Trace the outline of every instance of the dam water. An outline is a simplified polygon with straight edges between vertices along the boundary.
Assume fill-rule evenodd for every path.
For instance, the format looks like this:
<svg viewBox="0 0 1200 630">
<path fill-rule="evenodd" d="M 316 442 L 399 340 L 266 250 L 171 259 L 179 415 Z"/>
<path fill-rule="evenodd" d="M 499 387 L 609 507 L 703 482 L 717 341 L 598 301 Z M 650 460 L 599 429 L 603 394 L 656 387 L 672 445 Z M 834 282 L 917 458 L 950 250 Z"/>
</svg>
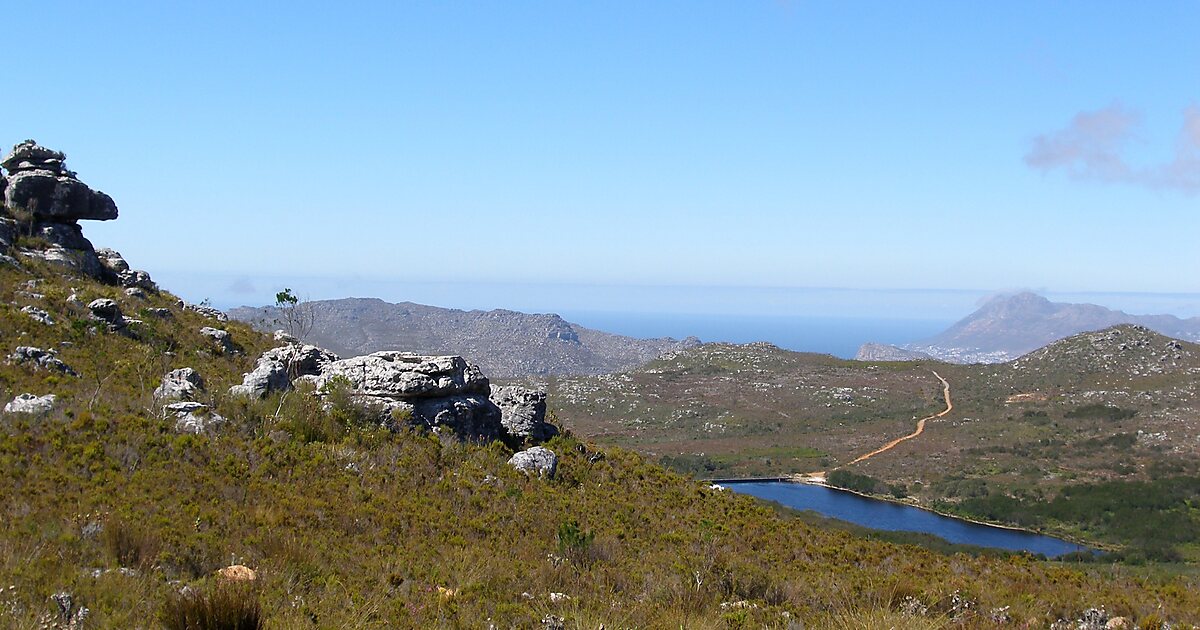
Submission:
<svg viewBox="0 0 1200 630">
<path fill-rule="evenodd" d="M 793 509 L 814 511 L 825 516 L 880 530 L 921 532 L 935 535 L 953 543 L 1022 551 L 1054 557 L 1073 552 L 1094 550 L 1061 539 L 1034 533 L 975 523 L 941 515 L 918 508 L 860 496 L 852 493 L 820 486 L 788 482 L 736 482 L 720 484 L 733 491 L 776 502 Z"/>
</svg>

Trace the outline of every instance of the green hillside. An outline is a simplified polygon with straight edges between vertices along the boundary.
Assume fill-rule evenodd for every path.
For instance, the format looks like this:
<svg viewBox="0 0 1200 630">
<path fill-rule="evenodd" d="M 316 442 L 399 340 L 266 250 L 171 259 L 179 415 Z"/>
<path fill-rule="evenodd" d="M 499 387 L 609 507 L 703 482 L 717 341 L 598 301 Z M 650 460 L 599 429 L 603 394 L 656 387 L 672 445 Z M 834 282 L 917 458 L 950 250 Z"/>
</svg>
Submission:
<svg viewBox="0 0 1200 630">
<path fill-rule="evenodd" d="M 993 627 L 1000 621 L 1043 627 L 1058 619 L 1078 619 L 1091 607 L 1145 621 L 1200 622 L 1200 592 L 1189 578 L 1138 578 L 1102 566 L 1078 570 L 1021 556 L 998 558 L 946 555 L 818 527 L 671 472 L 631 452 L 560 435 L 546 445 L 561 456 L 554 478 L 527 477 L 505 463 L 513 451 L 502 443 L 467 443 L 420 432 L 383 430 L 349 397 L 333 397 L 328 407 L 301 390 L 249 401 L 224 394 L 274 341 L 242 324 L 220 321 L 183 307 L 170 294 L 146 291 L 140 296 L 23 256 L 20 266 L 0 265 L 0 335 L 6 356 L 21 345 L 53 350 L 73 374 L 27 362 L 0 364 L 0 392 L 6 402 L 23 393 L 58 397 L 48 413 L 0 413 L 0 462 L 7 477 L 0 524 L 0 626 L 63 627 L 84 606 L 86 628 L 170 627 L 188 609 L 256 611 L 267 628 L 514 627 L 798 627 Z M 227 420 L 198 434 L 179 432 L 173 419 L 164 419 L 152 396 L 163 374 L 192 366 L 206 381 L 201 401 Z M 87 303 L 111 298 L 132 322 L 118 329 L 93 317 Z M 234 563 L 258 572 L 252 582 L 230 582 L 215 572 Z M 223 350 L 202 327 L 225 329 L 233 344 Z M 37 321 L 24 306 L 42 310 L 52 323 Z"/>
</svg>

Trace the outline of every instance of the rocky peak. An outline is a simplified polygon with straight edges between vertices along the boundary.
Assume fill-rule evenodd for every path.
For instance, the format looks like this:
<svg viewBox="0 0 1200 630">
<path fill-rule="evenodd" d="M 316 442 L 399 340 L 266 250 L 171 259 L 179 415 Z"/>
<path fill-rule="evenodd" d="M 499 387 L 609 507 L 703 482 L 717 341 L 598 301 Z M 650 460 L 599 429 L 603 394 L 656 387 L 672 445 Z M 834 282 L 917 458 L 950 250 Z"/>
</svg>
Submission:
<svg viewBox="0 0 1200 630">
<path fill-rule="evenodd" d="M 0 162 L 0 166 L 11 173 L 38 170 L 46 170 L 61 175 L 65 170 L 65 154 L 59 151 L 52 150 L 38 144 L 34 140 L 30 139 L 16 145 L 10 153 Z"/>
<path fill-rule="evenodd" d="M 146 272 L 131 269 L 119 253 L 109 249 L 96 250 L 77 224 L 81 220 L 116 220 L 119 211 L 111 197 L 84 184 L 73 171 L 66 169 L 64 153 L 39 145 L 33 139 L 16 144 L 0 164 L 7 174 L 0 174 L 0 262 L 16 265 L 21 257 L 51 262 L 103 281 L 133 289 L 154 291 L 156 287 Z"/>
<path fill-rule="evenodd" d="M 30 220 L 57 223 L 73 223 L 79 220 L 115 220 L 119 214 L 116 204 L 107 194 L 92 189 L 78 179 L 75 173 L 65 168 L 65 154 L 39 145 L 32 139 L 16 145 L 0 163 L 8 172 L 5 178 L 4 193 L 5 210 L 13 216 Z"/>
</svg>

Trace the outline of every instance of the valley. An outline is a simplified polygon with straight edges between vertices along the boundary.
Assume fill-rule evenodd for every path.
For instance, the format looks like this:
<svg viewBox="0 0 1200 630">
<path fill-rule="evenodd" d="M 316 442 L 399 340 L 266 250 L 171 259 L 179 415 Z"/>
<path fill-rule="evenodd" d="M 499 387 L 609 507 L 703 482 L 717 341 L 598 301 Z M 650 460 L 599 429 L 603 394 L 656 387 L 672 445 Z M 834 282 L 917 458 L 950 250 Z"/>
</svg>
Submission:
<svg viewBox="0 0 1200 630">
<path fill-rule="evenodd" d="M 920 362 L 854 362 L 785 351 L 763 344 L 740 346 L 713 344 L 668 356 L 632 372 L 601 377 L 546 380 L 550 404 L 564 425 L 601 442 L 637 449 L 672 467 L 703 478 L 769 477 L 840 469 L 853 476 L 853 489 L 895 497 L 944 512 L 1103 542 L 1141 544 L 1119 528 L 1082 517 L 1035 513 L 1028 506 L 1081 492 L 1122 494 L 1125 489 L 1182 483 L 1196 475 L 1200 447 L 1200 356 L 1195 345 L 1129 325 L 1067 338 L 1011 363 L 973 366 Z M 1166 557 L 1194 557 L 1194 542 L 1182 542 Z M 953 407 L 949 400 L 931 369 L 954 385 Z M 1193 529 L 1186 509 L 1175 526 L 1182 533 Z M 1163 488 L 1168 496 L 1187 491 Z"/>
</svg>

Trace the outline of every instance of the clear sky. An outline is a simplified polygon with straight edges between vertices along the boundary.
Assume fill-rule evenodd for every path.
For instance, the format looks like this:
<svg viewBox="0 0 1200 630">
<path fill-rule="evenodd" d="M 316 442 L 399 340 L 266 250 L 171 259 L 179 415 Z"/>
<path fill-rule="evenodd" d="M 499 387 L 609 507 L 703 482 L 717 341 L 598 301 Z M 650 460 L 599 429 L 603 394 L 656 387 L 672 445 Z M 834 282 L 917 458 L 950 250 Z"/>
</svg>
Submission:
<svg viewBox="0 0 1200 630">
<path fill-rule="evenodd" d="M 205 283 L 225 301 L 261 302 L 282 280 L 317 298 L 425 283 L 470 287 L 493 282 L 515 287 L 511 304 L 523 305 L 519 286 L 599 285 L 1001 290 L 1028 286 L 1062 292 L 1200 292 L 1200 3 L 1032 2 L 419 2 L 25 2 L 5 6 L 5 69 L 0 114 L 10 144 L 28 137 L 65 152 L 84 181 L 113 195 L 122 210 L 118 222 L 85 224 L 86 234 L 158 277 Z M 547 298 L 545 310 L 579 308 Z"/>
</svg>

